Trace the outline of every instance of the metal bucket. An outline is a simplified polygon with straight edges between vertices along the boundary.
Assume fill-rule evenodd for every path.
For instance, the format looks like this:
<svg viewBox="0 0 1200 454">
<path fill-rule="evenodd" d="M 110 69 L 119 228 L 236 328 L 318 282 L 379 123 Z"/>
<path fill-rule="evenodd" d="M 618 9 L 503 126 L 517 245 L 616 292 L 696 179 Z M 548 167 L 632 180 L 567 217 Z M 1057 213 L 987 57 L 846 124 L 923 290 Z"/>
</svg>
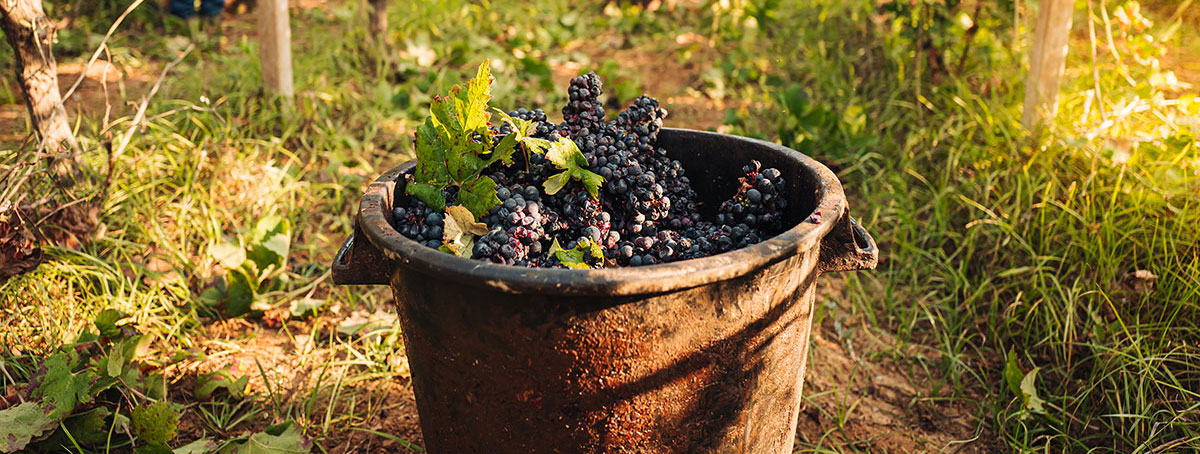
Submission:
<svg viewBox="0 0 1200 454">
<path fill-rule="evenodd" d="M 805 155 L 773 143 L 722 134 L 664 128 L 658 143 L 683 164 L 705 208 L 711 210 L 735 191 L 739 169 L 752 159 L 781 170 L 787 181 L 789 230 L 757 245 L 710 257 L 650 266 L 596 270 L 538 269 L 498 265 L 455 257 L 418 244 L 395 231 L 389 222 L 393 198 L 403 194 L 404 175 L 413 169 L 412 161 L 389 171 L 369 186 L 361 202 L 355 229 L 335 259 L 333 277 L 336 284 L 391 285 L 398 306 L 426 450 L 432 453 L 790 453 L 794 440 L 811 326 L 815 279 L 823 272 L 874 269 L 878 253 L 873 238 L 849 216 L 841 183 L 829 169 Z M 809 217 L 820 212 L 819 223 Z"/>
</svg>

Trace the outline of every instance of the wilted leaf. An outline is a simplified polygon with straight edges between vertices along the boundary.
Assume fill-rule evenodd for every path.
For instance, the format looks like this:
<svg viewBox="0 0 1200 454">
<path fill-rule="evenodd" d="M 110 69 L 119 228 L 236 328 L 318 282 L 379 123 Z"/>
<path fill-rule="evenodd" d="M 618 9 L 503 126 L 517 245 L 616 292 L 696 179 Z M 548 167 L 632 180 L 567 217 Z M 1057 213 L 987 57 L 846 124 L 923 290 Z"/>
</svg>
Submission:
<svg viewBox="0 0 1200 454">
<path fill-rule="evenodd" d="M 1036 367 L 1023 377 L 1020 384 L 1020 388 L 1023 400 L 1025 404 L 1025 408 L 1033 412 L 1044 413 L 1043 405 L 1044 401 L 1038 397 L 1035 382 L 1039 367 Z"/>
<path fill-rule="evenodd" d="M 1148 270 L 1138 270 L 1128 273 L 1125 277 L 1125 281 L 1129 288 L 1133 292 L 1141 294 L 1151 292 L 1154 288 L 1155 284 L 1159 277 Z"/>
</svg>

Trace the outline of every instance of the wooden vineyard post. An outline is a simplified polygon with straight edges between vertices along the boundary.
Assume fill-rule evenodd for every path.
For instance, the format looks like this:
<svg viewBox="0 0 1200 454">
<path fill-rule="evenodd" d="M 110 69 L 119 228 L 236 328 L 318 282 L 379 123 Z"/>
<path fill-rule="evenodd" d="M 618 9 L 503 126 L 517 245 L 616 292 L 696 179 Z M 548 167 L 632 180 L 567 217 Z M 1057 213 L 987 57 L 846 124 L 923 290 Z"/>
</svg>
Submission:
<svg viewBox="0 0 1200 454">
<path fill-rule="evenodd" d="M 1068 48 L 1068 40 L 1072 22 L 1073 0 L 1041 0 L 1030 55 L 1030 66 L 1026 86 L 1023 110 L 1022 123 L 1026 130 L 1032 131 L 1048 118 L 1052 118 L 1056 114 L 1058 93 Z"/>
<path fill-rule="evenodd" d="M 292 97 L 294 91 L 293 86 L 292 65 L 290 43 L 290 29 L 287 0 L 263 0 L 259 6 L 259 19 L 260 59 L 265 90 L 269 93 L 285 97 Z"/>
<path fill-rule="evenodd" d="M 388 23 L 387 12 L 387 0 L 370 0 L 370 10 L 369 17 L 371 37 L 379 44 L 383 44 L 387 42 Z"/>
</svg>

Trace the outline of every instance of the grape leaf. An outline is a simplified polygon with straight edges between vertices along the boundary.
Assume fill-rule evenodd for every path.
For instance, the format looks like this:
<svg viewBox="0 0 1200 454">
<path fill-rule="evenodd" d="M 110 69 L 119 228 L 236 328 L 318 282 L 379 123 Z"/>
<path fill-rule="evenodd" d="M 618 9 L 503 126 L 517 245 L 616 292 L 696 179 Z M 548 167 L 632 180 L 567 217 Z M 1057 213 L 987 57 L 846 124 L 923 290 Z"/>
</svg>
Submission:
<svg viewBox="0 0 1200 454">
<path fill-rule="evenodd" d="M 490 116 L 487 104 L 491 97 L 492 78 L 488 60 L 479 66 L 475 77 L 467 82 L 466 86 L 455 85 L 448 96 L 435 96 L 430 105 L 430 115 L 417 130 L 416 137 L 417 168 L 412 182 L 407 183 L 406 192 L 438 211 L 444 211 L 446 204 L 442 190 L 450 185 L 461 186 L 460 202 L 480 218 L 500 202 L 495 195 L 495 182 L 479 175 L 486 168 L 497 161 L 510 165 L 519 137 L 504 137 L 497 144 L 487 122 Z"/>
<path fill-rule="evenodd" d="M 525 146 L 526 151 L 539 154 L 545 154 L 547 149 L 551 146 L 552 142 L 541 138 L 531 137 L 532 134 L 536 132 L 536 124 L 532 121 L 515 118 L 498 109 L 495 109 L 503 121 L 509 125 L 514 132 L 506 136 L 496 148 L 500 149 L 506 139 L 513 138 L 514 142 L 519 143 Z"/>
<path fill-rule="evenodd" d="M 476 219 L 486 216 L 491 210 L 494 207 L 500 203 L 497 193 L 495 181 L 488 177 L 479 177 L 479 178 L 462 186 L 458 194 L 458 200 L 460 204 L 468 209 L 474 215 Z"/>
<path fill-rule="evenodd" d="M 406 183 L 406 193 L 415 197 L 423 202 L 428 206 L 436 211 L 444 210 L 446 204 L 442 188 L 430 184 L 420 183 L 414 181 Z"/>
<path fill-rule="evenodd" d="M 9 453 L 23 450 L 32 439 L 40 436 L 48 430 L 57 426 L 58 419 L 50 416 L 44 408 L 36 403 L 27 401 L 15 406 L 0 410 L 0 452 Z"/>
<path fill-rule="evenodd" d="M 465 93 L 460 93 L 460 98 L 466 106 L 459 110 L 460 118 L 463 118 L 464 129 L 474 130 L 487 127 L 488 114 L 487 105 L 491 98 L 491 86 L 495 82 L 490 72 L 489 62 L 485 61 L 478 66 L 476 77 L 468 82 Z"/>
<path fill-rule="evenodd" d="M 506 164 L 513 164 L 512 156 L 514 153 L 518 142 L 517 138 L 517 134 L 508 134 L 501 139 L 496 145 L 486 163 L 485 168 L 495 162 L 500 161 Z"/>
<path fill-rule="evenodd" d="M 581 170 L 576 174 L 584 185 L 585 188 L 593 199 L 599 199 L 598 190 L 605 180 L 601 175 L 583 169 L 579 169 Z"/>
<path fill-rule="evenodd" d="M 475 236 L 487 233 L 488 229 L 486 225 L 475 221 L 475 217 L 467 208 L 460 206 L 452 206 L 447 208 L 444 223 L 444 233 L 443 237 L 444 245 L 451 253 L 461 256 L 469 256 L 473 246 Z"/>
<path fill-rule="evenodd" d="M 445 150 L 447 146 L 437 131 L 433 117 L 428 117 L 424 123 L 417 128 L 416 137 L 416 153 L 418 161 L 414 176 L 419 181 L 432 185 L 444 185 L 449 183 L 449 175 L 446 165 Z"/>
<path fill-rule="evenodd" d="M 160 401 L 147 405 L 143 405 L 134 409 L 132 413 L 132 423 L 134 432 L 139 441 L 151 445 L 164 445 L 175 437 L 181 415 L 175 410 L 169 402 Z"/>
<path fill-rule="evenodd" d="M 233 454 L 280 454 L 307 453 L 311 452 L 312 442 L 304 436 L 293 421 L 289 420 L 278 425 L 267 427 L 264 431 L 251 435 L 245 443 L 237 447 Z"/>
<path fill-rule="evenodd" d="M 586 262 L 589 256 L 593 259 L 603 260 L 603 250 L 600 246 L 588 239 L 584 239 L 577 244 L 575 248 L 568 250 L 563 250 L 556 238 L 552 243 L 550 251 L 562 264 L 568 267 L 576 269 L 589 269 L 592 267 Z"/>
<path fill-rule="evenodd" d="M 550 176 L 543 184 L 544 192 L 549 195 L 557 194 L 566 184 L 570 179 L 570 171 L 564 171 L 564 172 Z"/>
<path fill-rule="evenodd" d="M 586 157 L 582 153 L 574 142 L 568 138 L 562 137 L 551 143 L 545 153 L 546 159 L 565 172 L 551 176 L 543 185 L 545 192 L 550 195 L 555 194 L 563 188 L 569 180 L 573 179 L 582 182 L 590 195 L 594 198 L 598 198 L 598 191 L 601 184 L 605 181 L 603 177 L 585 169 L 589 164 Z"/>
<path fill-rule="evenodd" d="M 89 372 L 73 373 L 71 368 L 76 360 L 74 350 L 58 351 L 46 358 L 41 367 L 44 371 L 34 393 L 41 396 L 45 405 L 50 412 L 49 416 L 57 421 L 70 414 L 79 403 L 91 400 L 88 390 L 94 374 Z"/>
</svg>

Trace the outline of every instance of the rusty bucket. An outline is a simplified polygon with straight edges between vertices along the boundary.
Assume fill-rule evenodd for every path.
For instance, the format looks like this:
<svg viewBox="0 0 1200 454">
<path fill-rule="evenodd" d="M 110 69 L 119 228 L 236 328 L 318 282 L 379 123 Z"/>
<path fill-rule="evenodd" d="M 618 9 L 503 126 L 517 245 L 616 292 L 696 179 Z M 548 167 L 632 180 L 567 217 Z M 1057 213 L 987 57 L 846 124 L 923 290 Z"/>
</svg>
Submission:
<svg viewBox="0 0 1200 454">
<path fill-rule="evenodd" d="M 794 439 L 809 340 L 816 278 L 824 272 L 874 269 L 878 250 L 871 236 L 849 216 L 841 183 L 827 167 L 800 153 L 773 143 L 722 134 L 663 128 L 658 143 L 683 164 L 704 206 L 711 210 L 736 189 L 738 170 L 752 159 L 781 170 L 788 180 L 788 230 L 754 246 L 709 257 L 643 267 L 593 270 L 537 269 L 492 264 L 456 257 L 421 245 L 397 233 L 390 225 L 392 199 L 404 193 L 404 175 L 414 168 L 411 161 L 386 173 L 369 186 L 360 203 L 354 234 L 345 242 L 332 267 L 336 284 L 391 285 L 398 306 L 426 450 L 432 453 L 790 453 Z"/>
</svg>

